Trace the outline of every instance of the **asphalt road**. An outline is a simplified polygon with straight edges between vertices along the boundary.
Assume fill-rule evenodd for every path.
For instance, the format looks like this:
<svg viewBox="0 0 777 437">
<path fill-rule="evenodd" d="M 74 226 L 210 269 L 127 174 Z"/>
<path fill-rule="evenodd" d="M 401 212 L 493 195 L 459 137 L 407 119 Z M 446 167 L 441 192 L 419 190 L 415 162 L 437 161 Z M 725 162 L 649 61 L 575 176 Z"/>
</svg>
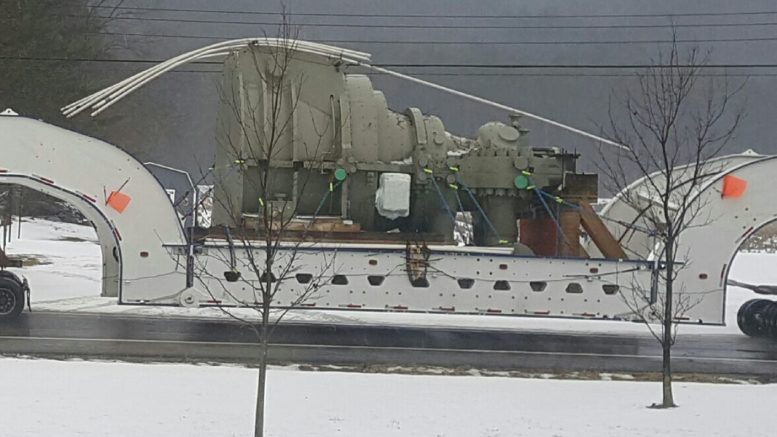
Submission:
<svg viewBox="0 0 777 437">
<path fill-rule="evenodd" d="M 661 349 L 650 335 L 610 335 L 548 332 L 529 332 L 396 326 L 343 325 L 286 323 L 279 326 L 273 336 L 269 359 L 276 363 L 298 363 L 348 365 L 382 365 L 461 367 L 506 370 L 630 372 L 660 371 Z M 0 354 L 66 357 L 111 358 L 150 361 L 226 362 L 250 363 L 255 360 L 258 349 L 252 330 L 231 321 L 49 312 L 25 313 L 12 323 L 0 324 Z M 680 372 L 777 376 L 777 342 L 738 335 L 686 335 L 680 337 L 674 349 L 674 370 Z"/>
</svg>

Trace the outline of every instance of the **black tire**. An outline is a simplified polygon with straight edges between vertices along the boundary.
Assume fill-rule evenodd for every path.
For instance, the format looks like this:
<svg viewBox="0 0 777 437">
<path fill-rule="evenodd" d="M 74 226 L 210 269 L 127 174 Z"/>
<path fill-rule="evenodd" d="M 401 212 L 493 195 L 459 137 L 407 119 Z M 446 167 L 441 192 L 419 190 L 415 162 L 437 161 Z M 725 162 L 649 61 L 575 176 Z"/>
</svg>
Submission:
<svg viewBox="0 0 777 437">
<path fill-rule="evenodd" d="M 14 279 L 9 277 L 0 277 L 0 322 L 15 319 L 23 311 L 25 304 L 25 297 L 22 285 Z"/>
<path fill-rule="evenodd" d="M 773 339 L 777 339 L 777 302 L 769 301 L 770 303 L 768 307 L 764 310 L 761 316 L 764 320 L 766 334 Z"/>
<path fill-rule="evenodd" d="M 762 318 L 762 313 L 767 306 L 771 305 L 771 301 L 764 299 L 754 299 L 748 301 L 741 306 L 738 312 L 737 319 L 738 325 L 741 331 L 745 334 L 752 337 L 761 337 L 767 335 L 763 323 L 760 319 Z"/>
</svg>

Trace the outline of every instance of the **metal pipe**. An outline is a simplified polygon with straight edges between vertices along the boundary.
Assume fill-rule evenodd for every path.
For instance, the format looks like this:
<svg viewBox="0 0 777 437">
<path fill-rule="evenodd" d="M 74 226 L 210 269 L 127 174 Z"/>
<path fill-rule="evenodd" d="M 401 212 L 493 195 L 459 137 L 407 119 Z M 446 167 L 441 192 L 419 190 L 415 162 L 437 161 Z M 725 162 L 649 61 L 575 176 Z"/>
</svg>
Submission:
<svg viewBox="0 0 777 437">
<path fill-rule="evenodd" d="M 291 47 L 295 50 L 329 58 L 342 59 L 347 62 L 360 62 L 369 61 L 370 55 L 366 53 L 321 44 L 294 40 L 290 45 L 289 40 L 271 38 L 246 38 L 221 42 L 179 55 L 152 67 L 91 95 L 63 107 L 61 112 L 68 117 L 74 116 L 91 106 L 95 111 L 90 115 L 95 116 L 138 88 L 167 72 L 182 65 L 199 60 L 228 54 L 232 51 L 252 45 L 274 48 Z"/>
</svg>

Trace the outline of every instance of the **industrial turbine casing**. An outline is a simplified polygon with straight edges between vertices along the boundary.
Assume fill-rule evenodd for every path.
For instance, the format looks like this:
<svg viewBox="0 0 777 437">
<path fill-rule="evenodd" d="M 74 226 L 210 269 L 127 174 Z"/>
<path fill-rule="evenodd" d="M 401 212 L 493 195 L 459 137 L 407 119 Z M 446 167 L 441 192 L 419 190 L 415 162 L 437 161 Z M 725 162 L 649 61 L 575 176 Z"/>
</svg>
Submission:
<svg viewBox="0 0 777 437">
<path fill-rule="evenodd" d="M 226 59 L 219 114 L 215 175 L 215 198 L 214 225 L 238 226 L 238 218 L 259 213 L 263 204 L 289 203 L 297 214 L 338 216 L 359 224 L 364 232 L 382 232 L 394 229 L 425 235 L 436 241 L 451 242 L 454 224 L 451 215 L 461 210 L 476 212 L 481 208 L 491 224 L 482 219 L 475 222 L 475 242 L 479 245 L 497 245 L 500 239 L 515 241 L 517 236 L 516 219 L 533 216 L 537 206 L 531 190 L 516 188 L 515 179 L 521 175 L 530 175 L 532 184 L 545 191 L 556 192 L 563 188 L 566 174 L 575 172 L 576 156 L 554 148 L 532 148 L 526 144 L 523 130 L 513 121 L 512 125 L 496 122 L 483 124 L 474 139 L 460 137 L 447 132 L 441 120 L 412 107 L 401 113 L 389 109 L 384 94 L 374 89 L 369 77 L 359 74 L 346 74 L 329 60 L 303 53 L 296 53 L 278 69 L 277 53 L 262 47 L 249 47 L 234 52 Z M 376 193 L 380 188 L 380 176 L 385 173 L 408 174 L 411 179 L 408 217 L 394 218 L 384 217 L 376 207 Z M 338 190 L 330 190 L 338 169 L 348 174 Z M 263 168 L 268 165 L 272 170 L 267 189 L 260 188 Z M 322 209 L 319 204 L 328 191 L 332 191 Z M 271 198 L 259 200 L 261 191 Z"/>
</svg>

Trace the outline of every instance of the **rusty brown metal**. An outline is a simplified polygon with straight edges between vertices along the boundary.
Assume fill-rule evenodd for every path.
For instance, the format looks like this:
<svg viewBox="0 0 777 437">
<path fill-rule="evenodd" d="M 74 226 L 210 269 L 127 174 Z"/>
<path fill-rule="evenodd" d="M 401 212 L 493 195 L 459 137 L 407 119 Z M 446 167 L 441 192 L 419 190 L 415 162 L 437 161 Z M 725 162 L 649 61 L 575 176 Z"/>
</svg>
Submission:
<svg viewBox="0 0 777 437">
<path fill-rule="evenodd" d="M 581 220 L 580 213 L 575 210 L 566 210 L 560 213 L 559 224 L 564 236 L 559 242 L 559 255 L 567 257 L 577 257 L 581 256 L 580 240 L 579 239 Z"/>
<path fill-rule="evenodd" d="M 521 219 L 519 223 L 520 233 L 520 242 L 528 247 L 538 256 L 557 256 L 557 243 L 558 235 L 555 224 L 552 218 L 548 217 L 537 217 L 528 219 Z"/>
<path fill-rule="evenodd" d="M 564 187 L 559 194 L 562 197 L 566 200 L 573 203 L 595 203 L 598 197 L 598 175 L 594 174 L 588 174 L 566 173 L 565 178 Z"/>
<path fill-rule="evenodd" d="M 541 217 L 520 220 L 520 242 L 532 249 L 535 255 L 542 256 L 587 257 L 587 254 L 580 245 L 579 239 L 581 220 L 579 212 L 574 210 L 561 211 L 558 226 L 551 217 Z M 559 235 L 558 231 L 559 227 L 564 235 Z"/>
<path fill-rule="evenodd" d="M 613 236 L 590 205 L 587 203 L 580 203 L 580 216 L 583 227 L 604 257 L 608 259 L 627 259 L 626 254 L 618 242 Z"/>
</svg>

